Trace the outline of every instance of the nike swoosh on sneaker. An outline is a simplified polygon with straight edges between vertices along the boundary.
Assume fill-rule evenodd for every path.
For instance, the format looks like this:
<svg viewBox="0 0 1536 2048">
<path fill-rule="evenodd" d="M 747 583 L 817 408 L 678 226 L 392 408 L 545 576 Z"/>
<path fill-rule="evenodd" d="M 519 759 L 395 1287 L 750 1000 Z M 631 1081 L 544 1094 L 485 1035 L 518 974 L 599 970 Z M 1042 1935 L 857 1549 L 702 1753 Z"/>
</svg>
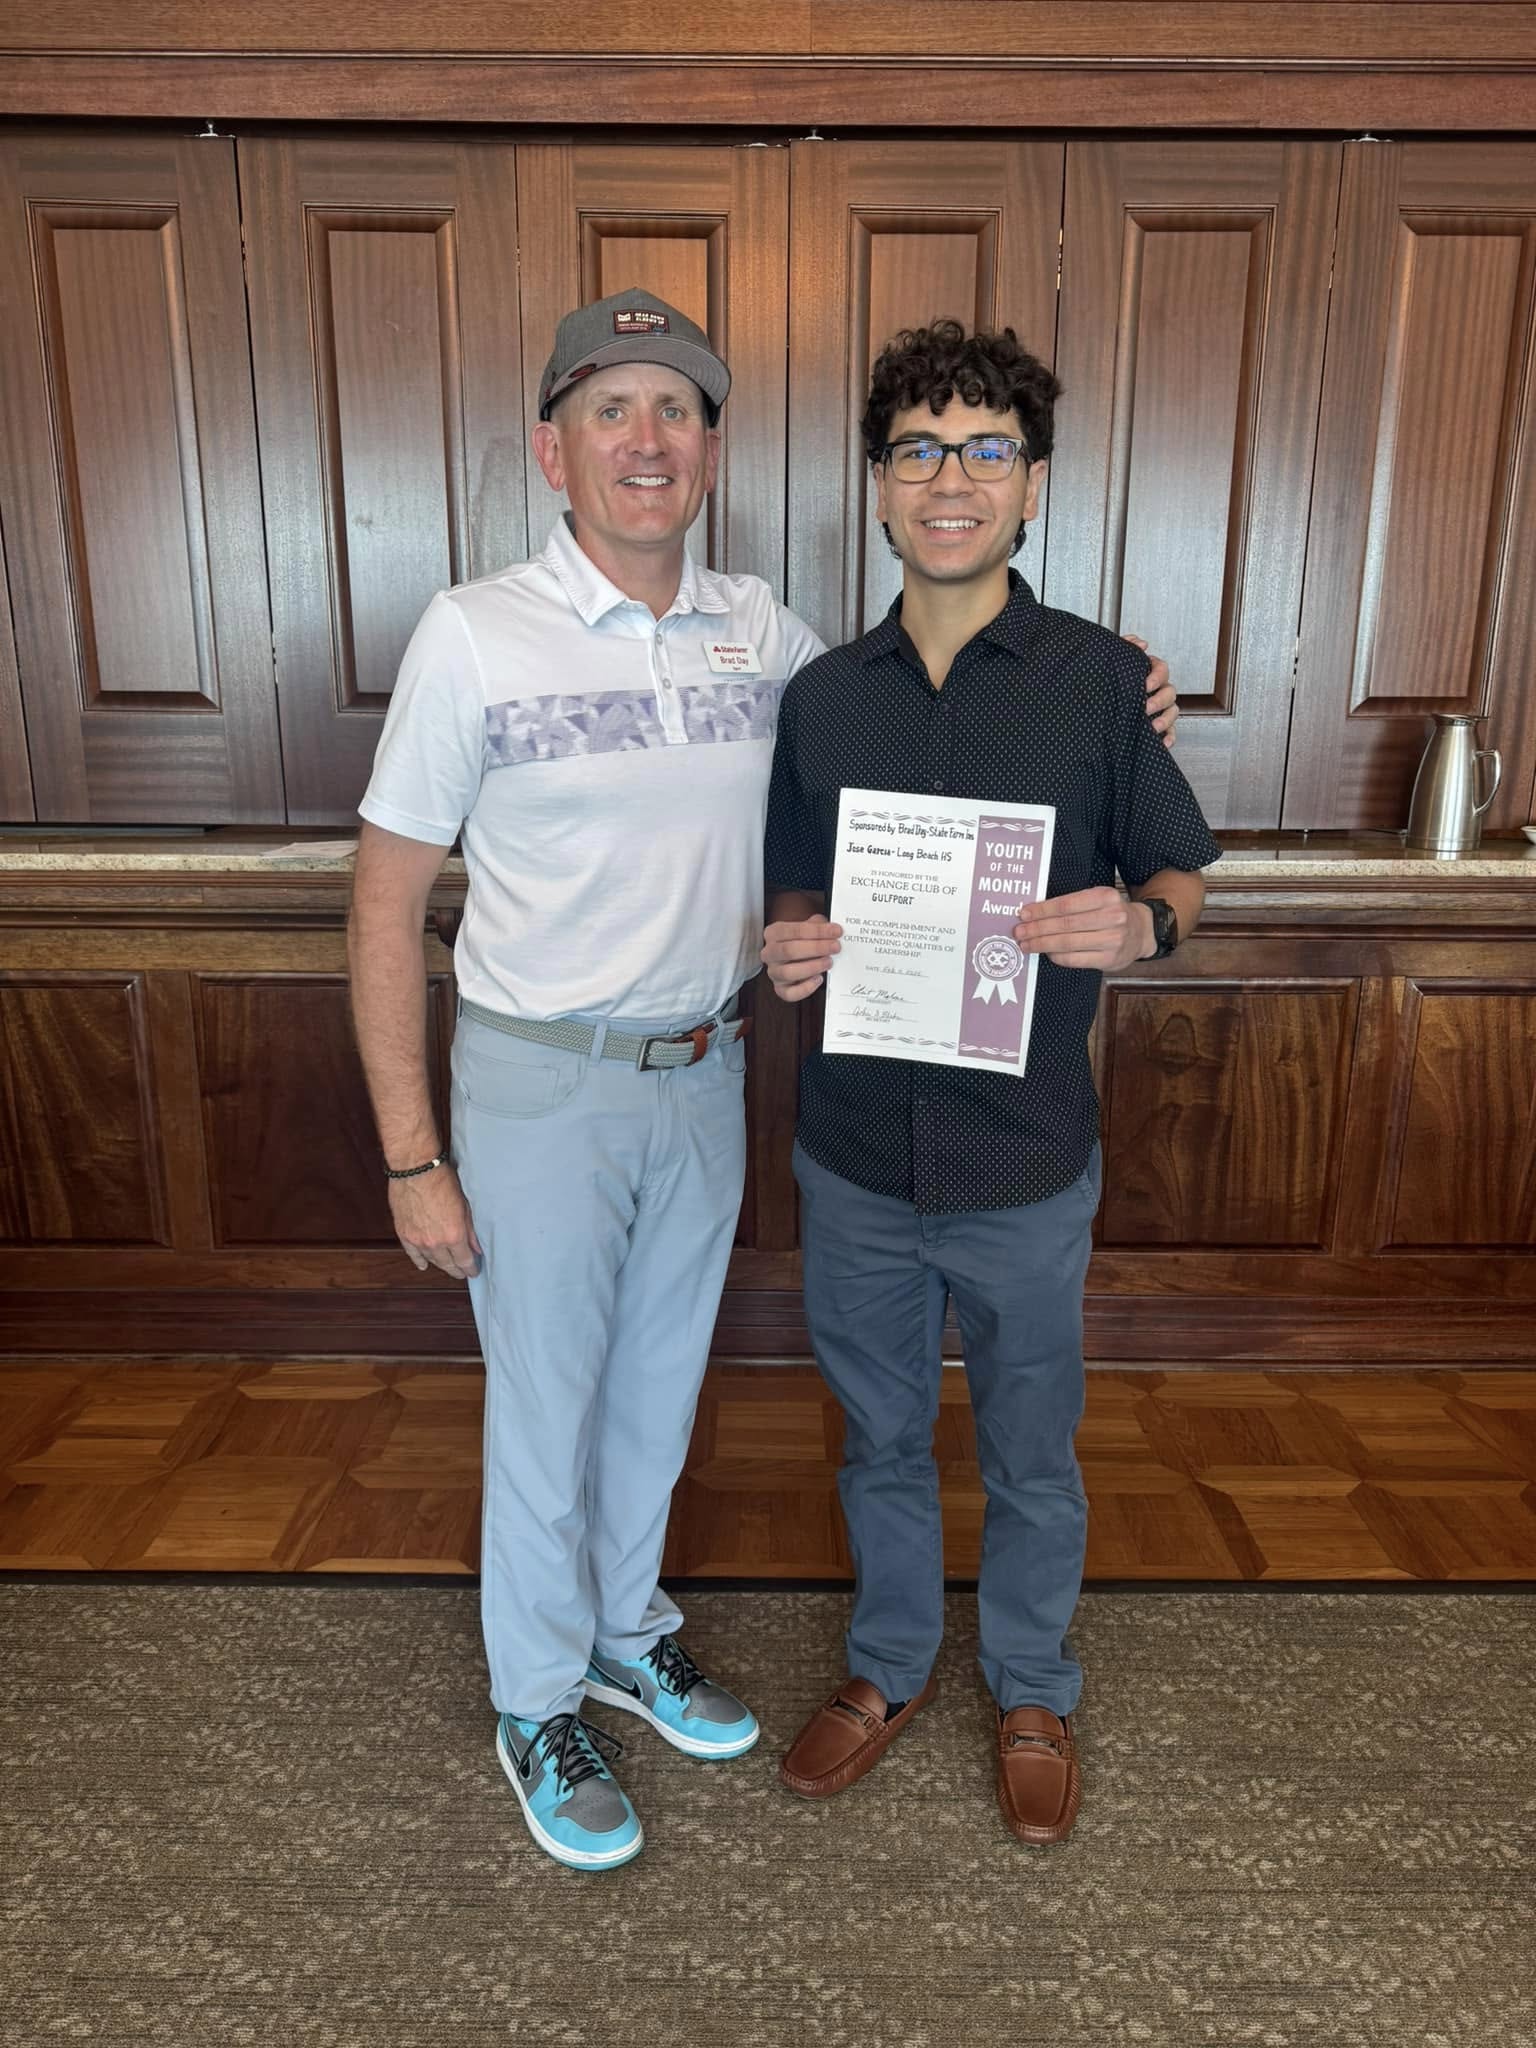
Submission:
<svg viewBox="0 0 1536 2048">
<path fill-rule="evenodd" d="M 616 1675 L 593 1659 L 593 1667 L 607 1683 L 616 1689 L 627 1692 L 643 1704 L 645 1703 L 645 1693 L 644 1688 L 639 1681 Z"/>
</svg>

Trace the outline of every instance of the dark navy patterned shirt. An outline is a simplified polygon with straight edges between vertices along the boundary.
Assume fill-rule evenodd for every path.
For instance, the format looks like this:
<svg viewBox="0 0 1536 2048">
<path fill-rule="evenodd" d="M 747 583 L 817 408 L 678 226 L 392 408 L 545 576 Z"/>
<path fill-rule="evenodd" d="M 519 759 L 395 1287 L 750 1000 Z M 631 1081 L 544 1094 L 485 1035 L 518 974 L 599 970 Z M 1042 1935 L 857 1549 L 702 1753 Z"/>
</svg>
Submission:
<svg viewBox="0 0 1536 2048">
<path fill-rule="evenodd" d="M 769 889 L 831 891 L 839 798 L 844 787 L 1047 805 L 1057 810 L 1048 896 L 1124 881 L 1135 888 L 1163 869 L 1198 870 L 1221 856 L 1186 780 L 1145 713 L 1147 658 L 1103 627 L 1041 604 L 1013 571 L 1004 609 L 958 653 L 940 690 L 900 622 L 900 599 L 871 633 L 812 661 L 788 683 L 781 706 L 769 803 L 765 864 Z M 799 1140 L 814 1161 L 860 1186 L 937 1214 L 1025 1205 L 1060 1193 L 1084 1172 L 1098 1134 L 1098 1106 L 1086 1047 L 1102 980 L 1097 971 L 1060 967 L 1041 957 L 1026 1070 L 1023 1075 L 815 1052 L 801 1072 Z"/>
</svg>

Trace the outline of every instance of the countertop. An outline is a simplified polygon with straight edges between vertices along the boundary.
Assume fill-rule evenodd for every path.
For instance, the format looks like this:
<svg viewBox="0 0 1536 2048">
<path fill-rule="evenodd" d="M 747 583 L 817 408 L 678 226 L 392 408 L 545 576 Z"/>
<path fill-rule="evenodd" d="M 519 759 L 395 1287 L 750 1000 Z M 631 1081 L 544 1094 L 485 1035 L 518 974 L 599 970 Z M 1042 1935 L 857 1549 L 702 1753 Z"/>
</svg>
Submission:
<svg viewBox="0 0 1536 2048">
<path fill-rule="evenodd" d="M 350 866 L 353 836 L 335 832 L 298 833 L 229 827 L 174 833 L 103 832 L 68 834 L 18 827 L 0 829 L 0 874 L 321 874 L 342 872 Z M 1536 883 L 1536 845 L 1517 838 L 1492 839 L 1466 855 L 1434 856 L 1408 850 L 1397 834 L 1220 834 L 1228 850 L 1207 873 L 1221 882 L 1295 875 L 1300 880 L 1329 876 L 1417 878 L 1453 875 L 1464 879 L 1524 876 Z M 455 855 L 445 864 L 444 876 L 462 876 L 464 863 Z"/>
</svg>

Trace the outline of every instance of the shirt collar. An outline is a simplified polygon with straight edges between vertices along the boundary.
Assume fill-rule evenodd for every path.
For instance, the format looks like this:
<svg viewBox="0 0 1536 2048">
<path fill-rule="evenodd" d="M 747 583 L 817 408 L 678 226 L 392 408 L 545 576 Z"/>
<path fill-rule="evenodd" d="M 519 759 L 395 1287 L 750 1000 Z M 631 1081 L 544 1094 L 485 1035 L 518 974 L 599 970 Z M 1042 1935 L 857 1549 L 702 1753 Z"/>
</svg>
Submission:
<svg viewBox="0 0 1536 2048">
<path fill-rule="evenodd" d="M 696 563 L 692 556 L 685 553 L 684 567 L 677 597 L 673 609 L 677 611 L 696 611 L 714 614 L 726 614 L 731 606 L 722 588 L 721 579 L 712 571 Z"/>
<path fill-rule="evenodd" d="M 596 624 L 611 611 L 637 603 L 616 586 L 585 553 L 576 541 L 569 511 L 557 520 L 540 558 L 559 583 L 577 613 L 588 627 Z M 677 595 L 667 616 L 694 611 L 724 614 L 730 609 L 719 578 L 686 555 Z"/>
<path fill-rule="evenodd" d="M 1000 612 L 973 636 L 973 640 L 985 639 L 1019 656 L 1026 652 L 1038 629 L 1040 605 L 1029 585 L 1016 570 L 1009 569 L 1009 596 Z M 922 671 L 922 662 L 901 622 L 902 596 L 898 594 L 884 618 L 857 643 L 860 657 L 865 664 L 894 653 Z"/>
</svg>

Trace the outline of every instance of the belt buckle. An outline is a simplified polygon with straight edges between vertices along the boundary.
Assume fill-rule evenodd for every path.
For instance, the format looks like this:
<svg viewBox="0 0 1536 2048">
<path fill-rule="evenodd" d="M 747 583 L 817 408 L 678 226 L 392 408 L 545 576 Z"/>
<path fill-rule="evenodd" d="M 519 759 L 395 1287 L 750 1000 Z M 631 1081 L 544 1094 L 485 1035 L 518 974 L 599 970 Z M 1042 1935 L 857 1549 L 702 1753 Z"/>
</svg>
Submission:
<svg viewBox="0 0 1536 2048">
<path fill-rule="evenodd" d="M 649 1068 L 651 1049 L 659 1045 L 678 1046 L 691 1041 L 693 1048 L 691 1059 L 680 1064 L 690 1067 L 702 1061 L 708 1051 L 710 1041 L 718 1027 L 716 1023 L 712 1022 L 672 1037 L 656 1036 L 644 1038 L 637 1064 L 641 1070 L 658 1070 Z"/>
</svg>

